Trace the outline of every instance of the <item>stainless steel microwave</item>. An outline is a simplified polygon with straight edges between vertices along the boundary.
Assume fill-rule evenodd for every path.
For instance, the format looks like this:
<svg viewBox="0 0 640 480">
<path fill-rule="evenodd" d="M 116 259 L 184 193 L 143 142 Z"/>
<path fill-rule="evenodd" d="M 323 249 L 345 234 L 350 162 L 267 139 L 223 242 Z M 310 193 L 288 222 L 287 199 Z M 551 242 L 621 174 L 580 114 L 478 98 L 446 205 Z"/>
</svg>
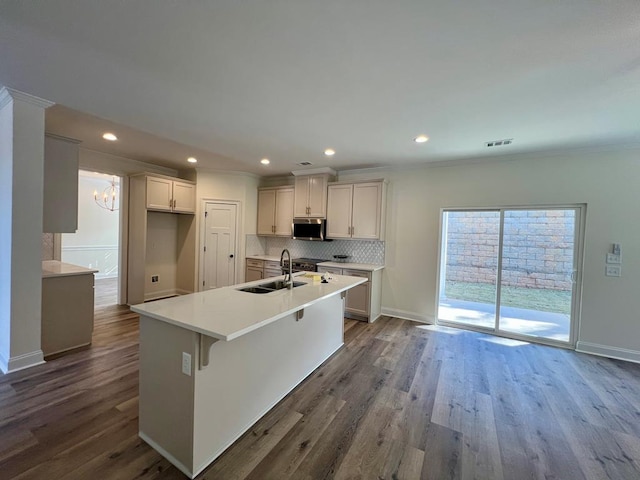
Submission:
<svg viewBox="0 0 640 480">
<path fill-rule="evenodd" d="M 326 225 L 326 220 L 319 218 L 294 218 L 292 226 L 292 239 L 315 241 L 325 241 Z"/>
</svg>

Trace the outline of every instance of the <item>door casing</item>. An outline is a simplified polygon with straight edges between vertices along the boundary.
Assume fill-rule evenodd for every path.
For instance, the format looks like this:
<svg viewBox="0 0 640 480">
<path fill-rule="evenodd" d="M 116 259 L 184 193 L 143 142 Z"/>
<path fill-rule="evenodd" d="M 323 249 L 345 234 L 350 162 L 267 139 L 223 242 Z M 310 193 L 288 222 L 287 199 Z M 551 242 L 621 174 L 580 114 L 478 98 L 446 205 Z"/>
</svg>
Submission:
<svg viewBox="0 0 640 480">
<path fill-rule="evenodd" d="M 200 211 L 197 213 L 200 223 L 199 222 L 200 237 L 199 256 L 198 291 L 204 291 L 206 260 L 206 256 L 204 253 L 204 248 L 206 244 L 206 228 L 205 215 L 207 204 L 232 205 L 236 205 L 235 238 L 234 267 L 234 281 L 231 283 L 237 283 L 241 265 L 240 238 L 243 233 L 241 230 L 242 202 L 233 200 L 209 199 L 202 199 Z"/>
<path fill-rule="evenodd" d="M 498 336 L 528 342 L 532 342 L 570 349 L 575 349 L 579 334 L 581 319 L 581 313 L 582 275 L 584 259 L 584 238 L 587 204 L 554 204 L 550 205 L 524 205 L 502 206 L 440 208 L 438 252 L 439 256 L 436 281 L 436 294 L 434 304 L 434 313 L 435 323 L 440 325 L 492 334 Z M 575 280 L 573 284 L 569 342 L 562 342 L 542 337 L 534 337 L 500 330 L 483 328 L 471 325 L 462 325 L 451 322 L 438 320 L 438 312 L 440 292 L 443 287 L 441 280 L 441 273 L 443 266 L 442 250 L 443 246 L 443 234 L 446 227 L 444 223 L 444 212 L 485 211 L 524 210 L 544 210 L 547 209 L 576 209 L 576 219 L 574 245 Z M 500 253 L 498 265 L 498 272 L 502 266 L 502 248 L 503 222 L 501 213 L 500 236 Z M 496 311 L 499 312 L 500 291 L 498 287 Z M 499 327 L 499 321 L 495 324 Z"/>
</svg>

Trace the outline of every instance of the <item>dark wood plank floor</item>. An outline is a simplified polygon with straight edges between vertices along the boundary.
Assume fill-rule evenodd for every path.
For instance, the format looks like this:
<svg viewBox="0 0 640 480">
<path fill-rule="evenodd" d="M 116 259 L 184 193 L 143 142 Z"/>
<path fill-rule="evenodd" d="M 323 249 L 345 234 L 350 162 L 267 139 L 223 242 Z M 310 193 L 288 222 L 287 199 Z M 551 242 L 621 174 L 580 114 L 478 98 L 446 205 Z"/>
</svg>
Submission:
<svg viewBox="0 0 640 480">
<path fill-rule="evenodd" d="M 640 366 L 542 346 L 521 343 L 471 332 L 425 326 L 402 320 L 384 317 L 374 324 L 346 321 L 346 345 L 248 431 L 198 478 L 213 479 L 514 479 L 640 479 Z M 126 307 L 97 308 L 93 347 L 22 372 L 0 376 L 0 479 L 180 479 L 185 477 L 137 437 L 138 320 Z"/>
</svg>

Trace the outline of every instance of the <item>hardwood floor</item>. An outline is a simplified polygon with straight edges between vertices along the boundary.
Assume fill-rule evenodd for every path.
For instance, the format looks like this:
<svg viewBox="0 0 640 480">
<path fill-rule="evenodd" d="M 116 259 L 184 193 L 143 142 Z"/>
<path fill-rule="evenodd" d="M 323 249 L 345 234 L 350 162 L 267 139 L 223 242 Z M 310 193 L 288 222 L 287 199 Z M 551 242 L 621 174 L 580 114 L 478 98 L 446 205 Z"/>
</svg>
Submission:
<svg viewBox="0 0 640 480">
<path fill-rule="evenodd" d="M 97 308 L 112 306 L 117 304 L 118 292 L 118 277 L 111 277 L 109 278 L 95 279 L 94 284 L 95 284 L 94 293 L 94 307 Z"/>
<path fill-rule="evenodd" d="M 198 478 L 205 479 L 498 479 L 640 479 L 640 366 L 461 330 L 431 327 L 393 318 L 383 318 L 371 325 L 347 320 L 344 347 L 250 429 Z M 138 319 L 125 306 L 96 309 L 96 325 L 92 348 L 24 371 L 0 377 L 0 479 L 183 479 L 183 475 L 137 437 Z"/>
</svg>

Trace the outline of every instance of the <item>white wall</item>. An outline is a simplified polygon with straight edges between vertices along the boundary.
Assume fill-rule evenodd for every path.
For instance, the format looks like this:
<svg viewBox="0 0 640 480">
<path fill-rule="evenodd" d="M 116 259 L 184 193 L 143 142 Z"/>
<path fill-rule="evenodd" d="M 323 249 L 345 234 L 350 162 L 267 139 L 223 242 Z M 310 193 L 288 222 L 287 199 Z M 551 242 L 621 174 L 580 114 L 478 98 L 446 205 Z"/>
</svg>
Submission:
<svg viewBox="0 0 640 480">
<path fill-rule="evenodd" d="M 532 157 L 454 166 L 423 167 L 414 169 L 361 172 L 349 172 L 340 176 L 341 181 L 384 177 L 390 180 L 387 203 L 386 266 L 383 277 L 383 307 L 389 310 L 404 311 L 409 317 L 433 321 L 436 309 L 437 271 L 440 209 L 447 207 L 479 207 L 569 204 L 587 203 L 587 207 L 581 320 L 578 349 L 640 361 L 640 298 L 637 293 L 640 282 L 640 216 L 637 199 L 640 182 L 640 149 L 589 151 L 552 156 Z M 604 277 L 605 255 L 613 242 L 621 244 L 623 261 L 621 278 Z"/>
<path fill-rule="evenodd" d="M 94 200 L 93 194 L 96 190 L 100 199 L 105 188 L 110 188 L 112 176 L 97 176 L 81 171 L 79 176 L 78 201 L 78 230 L 74 233 L 62 234 L 62 261 L 99 270 L 95 278 L 116 277 L 118 273 L 119 217 L 120 210 L 112 211 L 99 207 Z M 116 204 L 116 208 L 120 207 L 119 199 Z M 119 180 L 116 176 L 116 184 L 119 185 Z"/>
<path fill-rule="evenodd" d="M 257 189 L 260 178 L 254 175 L 242 173 L 228 173 L 198 169 L 197 174 L 197 200 L 198 204 L 197 225 L 198 239 L 200 239 L 202 214 L 202 200 L 207 199 L 240 201 L 241 205 L 239 212 L 241 216 L 241 231 L 237 231 L 237 239 L 239 248 L 236 257 L 238 261 L 238 268 L 236 274 L 236 282 L 244 282 L 245 263 L 245 234 L 256 234 L 257 214 Z M 200 265 L 200 258 L 197 258 L 197 265 Z"/>
</svg>

